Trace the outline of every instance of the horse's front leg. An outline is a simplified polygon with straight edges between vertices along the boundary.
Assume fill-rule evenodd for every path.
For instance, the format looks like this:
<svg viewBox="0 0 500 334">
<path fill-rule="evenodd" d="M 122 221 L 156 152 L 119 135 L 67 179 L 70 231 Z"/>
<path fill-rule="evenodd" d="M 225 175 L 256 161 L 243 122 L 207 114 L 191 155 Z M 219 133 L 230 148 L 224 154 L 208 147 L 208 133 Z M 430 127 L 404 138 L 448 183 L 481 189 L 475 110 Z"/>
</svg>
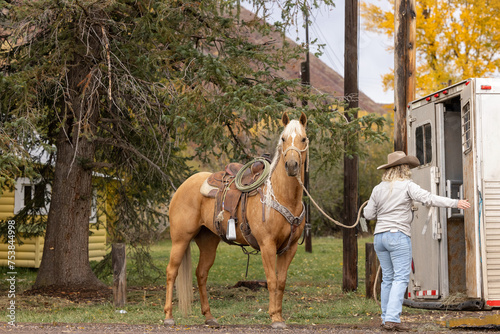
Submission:
<svg viewBox="0 0 500 334">
<path fill-rule="evenodd" d="M 277 313 L 281 316 L 282 312 L 282 304 L 286 282 L 288 269 L 294 257 L 298 247 L 297 243 L 291 245 L 289 249 L 284 253 L 277 257 L 277 281 L 276 298 L 275 302 L 276 302 L 275 308 Z"/>
<path fill-rule="evenodd" d="M 273 327 L 280 326 L 275 324 L 284 324 L 283 317 L 282 319 L 281 311 L 277 309 L 276 305 L 277 289 L 276 261 L 276 245 L 262 245 L 261 248 L 261 254 L 264 268 L 266 276 L 268 289 L 269 293 L 269 310 L 268 312 L 270 316 L 272 321 Z"/>
</svg>

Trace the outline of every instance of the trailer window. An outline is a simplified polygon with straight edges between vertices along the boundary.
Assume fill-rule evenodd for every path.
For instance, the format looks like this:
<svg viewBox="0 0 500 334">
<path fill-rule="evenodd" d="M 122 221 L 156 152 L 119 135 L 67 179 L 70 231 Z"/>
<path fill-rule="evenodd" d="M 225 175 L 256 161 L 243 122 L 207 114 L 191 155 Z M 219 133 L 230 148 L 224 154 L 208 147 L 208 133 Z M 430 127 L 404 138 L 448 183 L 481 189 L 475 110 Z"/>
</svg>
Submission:
<svg viewBox="0 0 500 334">
<path fill-rule="evenodd" d="M 416 142 L 416 155 L 419 160 L 420 164 L 423 165 L 430 163 L 432 160 L 432 139 L 431 124 L 427 123 L 416 128 L 415 138 Z"/>
<path fill-rule="evenodd" d="M 463 151 L 464 153 L 468 153 L 471 149 L 471 131 L 470 110 L 470 101 L 469 101 L 463 106 L 462 111 L 462 139 Z"/>
</svg>

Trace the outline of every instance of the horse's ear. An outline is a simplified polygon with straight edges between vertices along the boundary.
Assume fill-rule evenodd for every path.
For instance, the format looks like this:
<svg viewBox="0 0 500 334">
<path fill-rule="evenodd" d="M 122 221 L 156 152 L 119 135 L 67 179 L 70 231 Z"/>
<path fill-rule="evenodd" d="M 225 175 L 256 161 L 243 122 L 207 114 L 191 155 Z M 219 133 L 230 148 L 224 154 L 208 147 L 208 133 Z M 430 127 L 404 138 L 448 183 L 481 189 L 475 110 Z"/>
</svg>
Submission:
<svg viewBox="0 0 500 334">
<path fill-rule="evenodd" d="M 305 127 L 306 127 L 307 122 L 307 118 L 304 112 L 302 112 L 299 120 L 301 124 Z"/>
<path fill-rule="evenodd" d="M 286 126 L 289 122 L 289 118 L 286 112 L 284 112 L 282 116 L 282 120 L 283 126 Z"/>
</svg>

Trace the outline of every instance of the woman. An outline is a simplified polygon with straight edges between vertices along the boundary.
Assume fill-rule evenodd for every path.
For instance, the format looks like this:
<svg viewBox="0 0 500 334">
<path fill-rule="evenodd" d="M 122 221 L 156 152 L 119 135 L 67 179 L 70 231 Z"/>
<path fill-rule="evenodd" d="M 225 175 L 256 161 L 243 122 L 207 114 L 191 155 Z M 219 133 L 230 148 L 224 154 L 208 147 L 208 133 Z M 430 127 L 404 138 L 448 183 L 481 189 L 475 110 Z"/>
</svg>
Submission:
<svg viewBox="0 0 500 334">
<path fill-rule="evenodd" d="M 398 331 L 407 331 L 408 327 L 401 324 L 400 317 L 405 292 L 409 282 L 412 255 L 410 225 L 413 219 L 412 205 L 413 201 L 418 201 L 427 206 L 448 207 L 463 209 L 470 208 L 469 200 L 460 200 L 434 195 L 423 189 L 411 180 L 411 169 L 419 166 L 419 160 L 413 156 L 407 156 L 403 151 L 397 151 L 388 155 L 388 163 L 376 169 L 385 169 L 381 183 L 374 188 L 368 203 L 364 210 L 365 219 L 377 219 L 374 235 L 374 247 L 382 269 L 381 299 L 382 319 L 382 327 L 387 330 Z"/>
</svg>

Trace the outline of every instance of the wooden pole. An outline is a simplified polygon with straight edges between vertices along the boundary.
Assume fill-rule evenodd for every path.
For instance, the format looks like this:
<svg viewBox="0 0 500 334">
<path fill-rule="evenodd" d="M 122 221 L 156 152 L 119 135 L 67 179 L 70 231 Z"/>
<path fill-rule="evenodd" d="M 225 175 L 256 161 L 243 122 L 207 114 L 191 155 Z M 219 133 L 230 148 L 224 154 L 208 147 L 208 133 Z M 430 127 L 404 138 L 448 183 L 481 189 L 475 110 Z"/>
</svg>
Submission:
<svg viewBox="0 0 500 334">
<path fill-rule="evenodd" d="M 379 262 L 376 253 L 374 249 L 374 243 L 365 243 L 365 280 L 366 298 L 370 299 L 374 297 L 374 286 L 376 278 L 378 266 L 379 266 Z M 381 285 L 381 280 L 382 278 L 380 274 L 377 280 L 376 295 L 380 297 Z"/>
<path fill-rule="evenodd" d="M 394 135 L 394 150 L 407 152 L 407 132 L 406 113 L 408 104 L 415 99 L 416 46 L 415 48 L 416 36 L 416 13 L 415 0 L 396 0 L 395 7 L 395 31 L 394 92 L 395 96 Z"/>
<path fill-rule="evenodd" d="M 348 101 L 347 109 L 357 108 L 359 95 L 358 82 L 358 4 L 358 0 L 352 0 L 345 3 L 345 43 L 344 66 L 344 95 Z M 357 215 L 358 189 L 358 157 L 344 155 L 344 225 L 354 225 Z M 357 228 L 347 229 L 343 228 L 343 291 L 356 291 L 358 283 L 358 276 L 357 265 L 358 259 Z M 350 136 L 345 141 L 346 148 L 350 148 L 357 144 L 357 139 Z M 357 118 L 357 112 L 350 116 L 346 114 L 347 119 Z"/>
<path fill-rule="evenodd" d="M 112 245 L 112 255 L 113 277 L 113 285 L 114 307 L 123 307 L 126 303 L 126 248 L 124 243 L 117 243 Z"/>
<path fill-rule="evenodd" d="M 309 253 L 312 253 L 312 240 L 311 231 L 310 210 L 310 203 L 308 200 L 305 204 L 306 213 L 305 216 L 305 225 L 306 223 L 305 232 L 305 251 Z M 304 186 L 310 193 L 309 184 L 309 172 L 307 171 L 305 173 L 304 182 Z M 310 163 L 307 160 L 306 163 Z"/>
<path fill-rule="evenodd" d="M 302 85 L 309 87 L 311 83 L 310 78 L 310 68 L 309 51 L 308 14 L 307 9 L 305 13 L 306 35 L 306 41 L 307 45 L 306 56 L 306 61 L 301 63 L 301 81 Z M 306 200 L 305 207 L 306 212 L 305 217 L 305 251 L 311 253 L 312 253 L 312 238 L 310 228 L 311 224 L 310 217 L 310 202 Z M 306 168 L 304 175 L 304 186 L 309 192 L 309 172 Z M 302 103 L 303 107 L 307 105 L 307 101 L 303 100 Z M 305 164 L 306 166 L 310 163 L 306 160 Z"/>
</svg>

